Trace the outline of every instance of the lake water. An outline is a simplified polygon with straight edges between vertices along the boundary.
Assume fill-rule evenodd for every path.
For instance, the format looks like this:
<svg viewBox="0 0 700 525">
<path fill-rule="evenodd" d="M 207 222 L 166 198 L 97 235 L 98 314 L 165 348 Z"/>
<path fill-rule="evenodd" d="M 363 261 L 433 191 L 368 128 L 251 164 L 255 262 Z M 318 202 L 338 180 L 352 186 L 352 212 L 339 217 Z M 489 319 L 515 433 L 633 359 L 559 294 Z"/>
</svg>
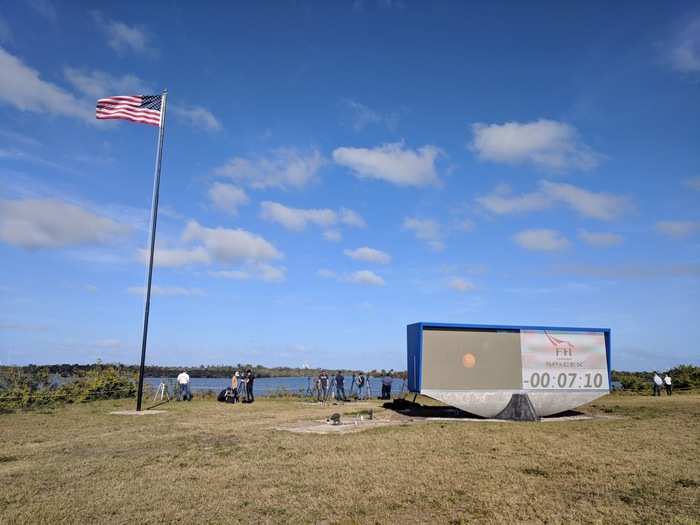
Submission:
<svg viewBox="0 0 700 525">
<path fill-rule="evenodd" d="M 300 377 L 274 377 L 270 378 L 256 378 L 254 384 L 254 395 L 259 396 L 265 396 L 280 390 L 284 390 L 293 393 L 305 393 L 310 384 L 312 388 L 314 378 Z M 230 378 L 190 378 L 190 389 L 194 392 L 211 391 L 217 393 L 230 386 Z M 381 392 L 381 378 L 370 378 L 370 384 L 373 397 L 378 397 Z M 392 386 L 392 394 L 397 395 L 402 391 L 403 379 L 394 379 Z M 147 377 L 143 380 L 154 390 L 158 388 L 161 378 L 153 377 Z M 345 377 L 345 392 L 349 397 L 352 377 Z M 163 378 L 166 385 L 172 390 L 175 384 L 175 378 Z"/>
</svg>

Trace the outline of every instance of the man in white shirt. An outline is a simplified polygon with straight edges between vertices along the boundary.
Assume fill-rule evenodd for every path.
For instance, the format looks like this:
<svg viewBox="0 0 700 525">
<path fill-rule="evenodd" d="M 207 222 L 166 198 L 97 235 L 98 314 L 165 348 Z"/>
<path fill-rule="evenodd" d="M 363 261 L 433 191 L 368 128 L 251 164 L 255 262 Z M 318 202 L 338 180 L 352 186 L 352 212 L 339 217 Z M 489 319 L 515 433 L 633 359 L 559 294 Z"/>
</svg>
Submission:
<svg viewBox="0 0 700 525">
<path fill-rule="evenodd" d="M 190 382 L 190 377 L 184 369 L 177 377 L 177 381 L 179 385 L 180 389 L 180 400 L 184 399 L 191 402 L 192 397 L 189 384 Z"/>
<path fill-rule="evenodd" d="M 663 382 L 661 378 L 657 373 L 658 372 L 654 371 L 653 380 L 653 395 L 656 396 L 661 396 L 661 388 L 663 384 Z"/>
<path fill-rule="evenodd" d="M 663 379 L 664 384 L 666 389 L 667 395 L 672 395 L 672 380 L 668 373 L 666 373 Z"/>
</svg>

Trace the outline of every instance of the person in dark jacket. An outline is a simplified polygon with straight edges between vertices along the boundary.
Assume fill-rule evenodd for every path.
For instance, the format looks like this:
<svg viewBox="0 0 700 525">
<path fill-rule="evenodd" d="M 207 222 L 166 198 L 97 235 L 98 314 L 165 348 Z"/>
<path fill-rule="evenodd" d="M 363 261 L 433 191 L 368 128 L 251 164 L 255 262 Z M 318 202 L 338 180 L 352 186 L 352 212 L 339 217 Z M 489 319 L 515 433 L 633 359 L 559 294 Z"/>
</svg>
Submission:
<svg viewBox="0 0 700 525">
<path fill-rule="evenodd" d="M 328 374 L 323 370 L 318 377 L 319 390 L 318 391 L 318 401 L 326 401 L 328 395 L 329 381 Z"/>
<path fill-rule="evenodd" d="M 360 372 L 359 376 L 357 378 L 357 399 L 364 399 L 369 397 L 368 392 L 368 386 L 367 379 L 364 372 Z"/>
<path fill-rule="evenodd" d="M 344 388 L 344 377 L 339 369 L 335 377 L 336 385 L 336 400 L 347 401 Z"/>
<path fill-rule="evenodd" d="M 391 390 L 393 379 L 390 372 L 383 377 L 382 382 L 382 392 L 381 399 L 387 400 L 391 400 Z"/>
<path fill-rule="evenodd" d="M 251 370 L 252 369 L 247 369 L 245 378 L 246 386 L 246 402 L 251 403 L 255 402 L 254 396 L 253 389 L 255 377 Z"/>
</svg>

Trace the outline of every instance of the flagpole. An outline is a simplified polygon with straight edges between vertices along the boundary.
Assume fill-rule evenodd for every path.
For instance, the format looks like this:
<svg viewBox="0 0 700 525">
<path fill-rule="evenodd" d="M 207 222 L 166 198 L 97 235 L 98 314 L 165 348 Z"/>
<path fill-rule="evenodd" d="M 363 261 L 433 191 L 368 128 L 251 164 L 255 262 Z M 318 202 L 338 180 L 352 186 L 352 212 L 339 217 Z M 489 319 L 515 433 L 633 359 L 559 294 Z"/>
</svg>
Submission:
<svg viewBox="0 0 700 525">
<path fill-rule="evenodd" d="M 150 243 L 149 264 L 148 266 L 143 324 L 141 356 L 139 374 L 136 411 L 141 411 L 142 405 L 144 374 L 149 318 L 151 290 L 154 256 L 158 208 L 162 153 L 165 128 L 166 108 L 167 90 L 162 93 L 161 110 L 161 116 L 157 146 L 157 151 L 154 180 L 150 227 Z"/>
</svg>

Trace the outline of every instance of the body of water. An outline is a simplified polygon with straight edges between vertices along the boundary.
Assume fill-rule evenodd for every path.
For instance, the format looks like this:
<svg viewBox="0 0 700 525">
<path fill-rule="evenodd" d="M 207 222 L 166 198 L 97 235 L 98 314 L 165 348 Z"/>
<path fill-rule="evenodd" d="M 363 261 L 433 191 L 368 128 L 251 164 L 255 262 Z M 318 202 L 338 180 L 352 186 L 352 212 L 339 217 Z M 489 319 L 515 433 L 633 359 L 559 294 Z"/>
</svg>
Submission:
<svg viewBox="0 0 700 525">
<path fill-rule="evenodd" d="M 309 387 L 313 388 L 315 378 L 299 377 L 273 377 L 269 378 L 256 378 L 254 382 L 254 395 L 259 396 L 265 396 L 277 391 L 284 390 L 293 393 L 305 393 Z M 190 389 L 194 392 L 200 392 L 211 391 L 217 393 L 231 385 L 231 378 L 190 378 Z M 370 378 L 371 393 L 374 398 L 378 397 L 381 392 L 381 378 Z M 403 379 L 394 379 L 392 386 L 392 395 L 399 395 L 403 386 Z M 154 390 L 158 388 L 162 378 L 154 377 L 147 377 L 143 380 Z M 175 385 L 175 377 L 167 377 L 162 379 L 172 392 Z M 352 377 L 345 376 L 345 392 L 349 397 L 352 381 Z M 353 392 L 357 391 L 356 384 Z"/>
</svg>

